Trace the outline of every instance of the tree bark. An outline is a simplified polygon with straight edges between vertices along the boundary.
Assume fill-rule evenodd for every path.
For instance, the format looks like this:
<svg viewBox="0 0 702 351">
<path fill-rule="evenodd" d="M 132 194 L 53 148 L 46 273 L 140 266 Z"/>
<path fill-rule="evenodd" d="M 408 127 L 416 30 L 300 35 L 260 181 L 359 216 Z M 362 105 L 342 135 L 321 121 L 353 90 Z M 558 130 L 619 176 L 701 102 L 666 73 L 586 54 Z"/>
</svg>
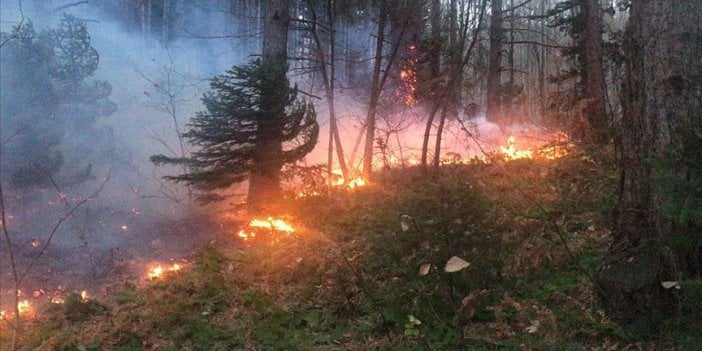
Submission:
<svg viewBox="0 0 702 351">
<path fill-rule="evenodd" d="M 585 68 L 586 69 L 585 82 L 586 95 L 588 99 L 585 110 L 586 116 L 589 126 L 589 136 L 595 143 L 606 143 L 608 139 L 607 135 L 608 129 L 607 117 L 605 105 L 606 103 L 606 96 L 604 88 L 604 77 L 602 61 L 602 26 L 601 11 L 598 0 L 584 0 L 585 24 L 584 38 Z"/>
<path fill-rule="evenodd" d="M 372 179 L 373 153 L 373 145 L 375 141 L 375 129 L 376 115 L 380 93 L 381 86 L 380 81 L 380 77 L 385 37 L 385 28 L 387 16 L 386 1 L 381 1 L 377 31 L 377 35 L 374 64 L 372 76 L 369 107 L 366 122 L 366 136 L 364 148 L 363 171 L 364 178 L 369 181 Z"/>
<path fill-rule="evenodd" d="M 501 100 L 500 96 L 501 76 L 502 65 L 501 64 L 501 55 L 503 39 L 502 0 L 492 0 L 491 5 L 491 21 L 489 31 L 489 64 L 487 78 L 487 102 L 486 117 L 487 121 L 495 123 L 503 127 L 503 123 L 501 111 Z"/>
<path fill-rule="evenodd" d="M 651 327 L 658 326 L 664 316 L 674 313 L 676 300 L 672 291 L 661 288 L 661 281 L 683 279 L 690 273 L 677 269 L 677 252 L 667 246 L 672 234 L 672 222 L 663 212 L 661 200 L 652 183 L 655 176 L 654 160 L 663 157 L 668 146 L 675 141 L 680 131 L 702 123 L 702 100 L 699 75 L 702 70 L 702 38 L 698 21 L 702 16 L 702 4 L 697 0 L 641 0 L 633 2 L 624 45 L 626 61 L 626 76 L 623 88 L 622 150 L 619 201 L 615 213 L 616 225 L 613 244 L 597 272 L 596 280 L 603 305 L 612 318 L 624 324 L 636 322 Z"/>
<path fill-rule="evenodd" d="M 438 171 L 441 163 L 441 149 L 442 137 L 445 123 L 447 116 L 447 108 L 448 107 L 444 106 L 440 115 L 439 123 L 437 127 L 437 132 L 435 144 L 435 148 L 433 162 L 434 171 Z"/>
<path fill-rule="evenodd" d="M 270 111 L 269 117 L 264 121 L 260 121 L 258 127 L 261 137 L 257 138 L 257 150 L 258 154 L 255 160 L 256 167 L 252 170 L 249 183 L 248 202 L 254 206 L 260 206 L 280 198 L 281 193 L 280 182 L 280 176 L 282 165 L 281 157 L 282 153 L 283 127 L 281 120 L 285 113 L 283 104 L 278 101 L 278 94 L 272 91 L 261 92 L 261 109 Z M 287 42 L 289 15 L 289 0 L 284 0 L 268 1 L 265 16 L 262 57 L 263 62 L 270 62 L 275 65 L 287 65 Z M 276 70 L 275 81 L 286 82 L 286 69 Z"/>
</svg>

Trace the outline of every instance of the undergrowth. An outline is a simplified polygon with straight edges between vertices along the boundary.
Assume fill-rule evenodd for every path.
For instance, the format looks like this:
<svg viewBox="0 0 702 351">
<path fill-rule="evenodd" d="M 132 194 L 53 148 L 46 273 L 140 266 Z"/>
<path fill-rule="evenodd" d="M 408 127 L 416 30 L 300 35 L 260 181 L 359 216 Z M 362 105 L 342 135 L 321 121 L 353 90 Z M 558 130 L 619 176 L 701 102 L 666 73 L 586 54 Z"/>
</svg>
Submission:
<svg viewBox="0 0 702 351">
<path fill-rule="evenodd" d="M 259 238 L 232 246 L 235 238 L 206 247 L 192 265 L 161 280 L 138 286 L 129 282 L 110 288 L 109 299 L 101 303 L 79 300 L 61 305 L 50 305 L 20 337 L 26 350 L 606 350 L 699 350 L 702 343 L 698 332 L 701 321 L 671 320 L 664 335 L 653 340 L 637 341 L 606 318 L 597 305 L 591 275 L 610 244 L 607 216 L 615 201 L 616 174 L 607 153 L 595 154 L 573 154 L 558 161 L 523 161 L 450 167 L 428 177 L 416 169 L 389 170 L 378 175 L 378 181 L 352 192 L 336 192 L 289 202 L 279 210 L 293 220 L 298 230 L 291 236 Z M 455 256 L 470 264 L 452 273 L 444 271 L 448 260 Z M 687 295 L 689 309 L 699 308 L 699 296 Z M 701 290 L 697 281 L 682 284 L 692 292 Z"/>
</svg>

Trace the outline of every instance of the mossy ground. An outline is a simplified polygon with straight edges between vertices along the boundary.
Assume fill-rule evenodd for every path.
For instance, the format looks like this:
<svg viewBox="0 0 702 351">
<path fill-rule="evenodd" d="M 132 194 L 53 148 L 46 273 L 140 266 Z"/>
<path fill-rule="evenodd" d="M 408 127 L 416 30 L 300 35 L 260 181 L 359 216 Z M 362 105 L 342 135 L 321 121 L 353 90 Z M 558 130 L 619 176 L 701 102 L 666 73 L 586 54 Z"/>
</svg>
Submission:
<svg viewBox="0 0 702 351">
<path fill-rule="evenodd" d="M 598 307 L 591 275 L 610 243 L 607 216 L 616 199 L 617 176 L 606 152 L 576 153 L 556 161 L 519 161 L 444 167 L 440 173 L 426 176 L 416 168 L 383 171 L 371 185 L 349 192 L 333 192 L 322 196 L 291 200 L 278 209 L 299 228 L 292 236 L 265 234 L 237 246 L 234 234 L 203 249 L 199 257 L 186 269 L 140 287 L 127 282 L 110 288 L 107 301 L 49 306 L 19 334 L 20 345 L 27 350 L 666 350 L 702 350 L 701 320 L 681 319 L 669 322 L 660 336 L 631 335 L 607 319 Z M 456 255 L 471 265 L 455 273 L 444 272 L 445 263 Z M 431 265 L 426 275 L 418 274 L 421 266 Z M 5 328 L 2 341 L 7 342 L 9 333 Z M 689 306 L 696 302 L 691 294 Z"/>
</svg>

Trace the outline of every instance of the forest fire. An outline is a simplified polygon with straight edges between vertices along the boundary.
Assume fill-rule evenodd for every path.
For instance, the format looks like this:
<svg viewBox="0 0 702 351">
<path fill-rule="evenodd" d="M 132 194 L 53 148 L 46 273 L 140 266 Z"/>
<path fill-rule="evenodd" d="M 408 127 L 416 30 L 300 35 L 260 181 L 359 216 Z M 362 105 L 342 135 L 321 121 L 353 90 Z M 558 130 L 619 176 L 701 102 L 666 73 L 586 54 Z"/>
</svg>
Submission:
<svg viewBox="0 0 702 351">
<path fill-rule="evenodd" d="M 330 175 L 331 179 L 325 183 L 327 184 L 327 190 L 331 189 L 346 190 L 353 190 L 367 185 L 368 183 L 363 177 L 359 176 L 351 177 L 347 180 L 342 176 L 342 172 L 339 170 L 333 170 Z M 321 189 L 317 188 L 306 188 L 296 193 L 296 198 L 303 198 L 319 196 L 326 192 Z"/>
<path fill-rule="evenodd" d="M 147 272 L 147 276 L 150 280 L 154 280 L 159 279 L 169 272 L 173 272 L 174 273 L 180 271 L 182 268 L 181 264 L 175 263 L 169 266 L 158 265 L 152 268 Z"/>
<path fill-rule="evenodd" d="M 533 157 L 533 151 L 528 149 L 524 150 L 518 149 L 515 145 L 515 140 L 516 140 L 514 136 L 509 136 L 507 140 L 507 146 L 500 146 L 500 151 L 504 156 L 505 160 L 530 159 L 534 158 Z"/>
<path fill-rule="evenodd" d="M 568 153 L 568 148 L 573 145 L 565 143 L 556 144 L 540 145 L 527 148 L 519 148 L 517 145 L 515 136 L 510 135 L 507 140 L 507 145 L 504 146 L 500 146 L 500 152 L 503 156 L 504 161 L 523 159 L 539 159 L 554 160 L 566 156 Z M 564 133 L 559 132 L 552 135 L 547 139 L 558 141 L 568 140 L 568 136 Z"/>
<path fill-rule="evenodd" d="M 49 302 L 53 304 L 63 304 L 65 303 L 65 299 L 61 295 L 57 295 L 50 298 Z M 82 302 L 86 302 L 90 300 L 90 296 L 87 291 L 84 290 L 79 293 Z M 78 294 L 77 290 L 75 293 Z"/>
<path fill-rule="evenodd" d="M 331 186 L 334 187 L 341 188 L 354 189 L 358 187 L 366 186 L 366 182 L 361 176 L 346 180 L 342 177 L 340 177 L 336 180 L 331 182 Z"/>
<path fill-rule="evenodd" d="M 446 153 L 446 157 L 442 159 L 441 164 L 448 165 L 471 164 L 476 162 L 481 163 L 488 163 L 497 158 L 505 161 L 526 160 L 532 159 L 543 160 L 552 160 L 560 158 L 568 154 L 568 150 L 573 145 L 564 141 L 569 138 L 566 134 L 558 132 L 551 135 L 547 138 L 543 136 L 532 136 L 532 140 L 549 140 L 549 142 L 537 141 L 528 141 L 518 140 L 513 134 L 507 137 L 505 145 L 500 145 L 498 150 L 492 153 L 488 152 L 480 156 L 475 156 L 472 158 L 461 158 L 461 155 L 453 152 Z M 558 144 L 552 144 L 555 140 Z"/>
<path fill-rule="evenodd" d="M 294 232 L 295 232 L 295 228 L 290 224 L 279 218 L 274 218 L 269 216 L 266 220 L 257 219 L 253 219 L 248 223 L 249 230 L 243 229 L 238 232 L 237 236 L 245 241 L 251 238 L 256 237 L 256 229 L 267 229 L 271 232 L 280 232 L 289 235 Z"/>
<path fill-rule="evenodd" d="M 33 308 L 29 301 L 27 300 L 23 300 L 18 302 L 17 309 L 20 315 L 20 316 L 24 316 L 31 315 L 33 312 Z"/>
<path fill-rule="evenodd" d="M 19 311 L 21 317 L 22 316 L 31 316 L 35 310 L 29 302 L 29 300 L 23 300 L 17 303 L 17 311 Z M 0 320 L 6 319 L 14 314 L 11 312 L 9 313 L 4 311 L 0 311 Z"/>
</svg>

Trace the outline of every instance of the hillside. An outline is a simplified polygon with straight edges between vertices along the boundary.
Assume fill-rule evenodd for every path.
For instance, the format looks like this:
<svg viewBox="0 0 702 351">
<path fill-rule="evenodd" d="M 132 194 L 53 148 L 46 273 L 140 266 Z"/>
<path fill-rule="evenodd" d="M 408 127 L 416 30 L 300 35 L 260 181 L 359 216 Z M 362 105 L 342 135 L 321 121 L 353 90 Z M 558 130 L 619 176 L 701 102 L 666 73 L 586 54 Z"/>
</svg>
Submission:
<svg viewBox="0 0 702 351">
<path fill-rule="evenodd" d="M 71 294 L 63 303 L 44 306 L 18 340 L 24 350 L 696 350 L 700 349 L 699 321 L 671 321 L 657 338 L 641 333 L 645 328 L 622 329 L 604 317 L 596 302 L 591 275 L 609 245 L 608 212 L 614 204 L 617 177 L 608 151 L 576 152 L 557 160 L 525 160 L 445 166 L 440 173 L 426 178 L 416 168 L 394 169 L 378 175 L 379 180 L 360 188 L 286 202 L 278 211 L 294 229 L 290 234 L 269 229 L 254 229 L 256 237 L 241 240 L 232 226 L 232 235 L 212 242 L 189 265 L 144 282 L 126 282 L 108 288 L 108 299 L 98 301 Z M 10 333 L 3 333 L 2 342 L 8 345 Z"/>
</svg>

